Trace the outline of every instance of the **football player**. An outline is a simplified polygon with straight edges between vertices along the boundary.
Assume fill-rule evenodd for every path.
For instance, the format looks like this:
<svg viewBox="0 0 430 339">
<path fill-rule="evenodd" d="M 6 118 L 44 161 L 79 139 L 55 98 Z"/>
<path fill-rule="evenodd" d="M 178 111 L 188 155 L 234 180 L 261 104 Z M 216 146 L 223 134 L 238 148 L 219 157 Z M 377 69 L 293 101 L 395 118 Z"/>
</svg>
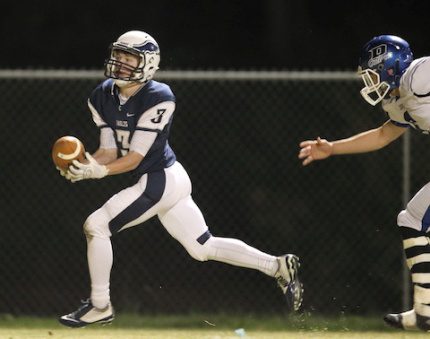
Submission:
<svg viewBox="0 0 430 339">
<path fill-rule="evenodd" d="M 300 147 L 299 158 L 303 160 L 303 165 L 307 165 L 316 160 L 321 160 L 334 155 L 370 152 L 381 149 L 400 137 L 409 127 L 425 133 L 430 133 L 430 57 L 425 57 L 414 60 L 409 44 L 401 38 L 393 35 L 382 35 L 373 38 L 364 45 L 359 62 L 359 73 L 364 83 L 360 93 L 367 102 L 374 106 L 380 102 L 383 109 L 388 115 L 388 120 L 380 127 L 363 132 L 342 140 L 330 141 L 319 138 L 301 142 Z M 415 195 L 407 205 L 406 209 L 399 213 L 397 221 L 403 241 L 403 245 L 407 265 L 410 270 L 414 287 L 414 305 L 412 310 L 397 314 L 389 314 L 384 317 L 385 322 L 394 327 L 406 329 L 417 328 L 426 331 L 430 330 L 430 247 L 428 235 L 430 228 L 430 182 Z"/>
<path fill-rule="evenodd" d="M 86 162 L 75 161 L 66 173 L 60 173 L 67 179 L 73 182 L 89 179 L 100 179 L 106 176 L 132 172 L 137 178 L 136 183 L 111 197 L 105 204 L 90 215 L 84 223 L 84 230 L 87 241 L 87 257 L 91 282 L 91 295 L 77 310 L 59 318 L 61 324 L 72 327 L 81 327 L 88 324 L 112 322 L 114 315 L 109 292 L 110 278 L 113 256 L 110 237 L 119 232 L 142 223 L 152 217 L 157 216 L 170 235 L 181 243 L 193 258 L 200 261 L 213 260 L 257 270 L 275 278 L 292 310 L 298 310 L 302 301 L 303 288 L 298 276 L 299 260 L 297 256 L 290 254 L 275 256 L 264 253 L 238 240 L 213 236 L 208 229 L 202 213 L 191 197 L 191 182 L 186 171 L 176 159 L 175 153 L 169 145 L 168 140 L 175 108 L 175 97 L 168 85 L 152 79 L 159 67 L 160 51 L 158 44 L 149 34 L 141 31 L 129 31 L 120 36 L 111 46 L 109 58 L 105 61 L 105 75 L 107 79 L 98 85 L 91 94 L 88 103 L 94 122 L 100 130 L 100 147 L 93 155 L 86 153 Z"/>
</svg>

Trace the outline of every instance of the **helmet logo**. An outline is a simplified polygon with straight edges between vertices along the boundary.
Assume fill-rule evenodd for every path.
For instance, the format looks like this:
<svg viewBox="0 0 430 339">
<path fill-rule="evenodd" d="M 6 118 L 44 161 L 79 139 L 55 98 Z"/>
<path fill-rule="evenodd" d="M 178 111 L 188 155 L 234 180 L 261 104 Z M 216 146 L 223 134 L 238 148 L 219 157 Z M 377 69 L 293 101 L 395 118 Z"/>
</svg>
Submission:
<svg viewBox="0 0 430 339">
<path fill-rule="evenodd" d="M 377 46 L 369 50 L 370 56 L 368 63 L 368 66 L 371 68 L 376 65 L 381 63 L 389 58 L 389 54 L 387 52 L 387 47 L 386 43 L 381 45 Z"/>
</svg>

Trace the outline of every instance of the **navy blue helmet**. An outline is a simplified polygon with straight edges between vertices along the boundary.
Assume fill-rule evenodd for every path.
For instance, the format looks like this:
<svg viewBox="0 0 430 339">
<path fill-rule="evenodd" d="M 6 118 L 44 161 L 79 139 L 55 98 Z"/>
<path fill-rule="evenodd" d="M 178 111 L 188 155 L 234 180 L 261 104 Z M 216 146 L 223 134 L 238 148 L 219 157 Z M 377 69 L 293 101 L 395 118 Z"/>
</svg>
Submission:
<svg viewBox="0 0 430 339">
<path fill-rule="evenodd" d="M 413 55 L 408 43 L 403 39 L 399 37 L 391 35 L 380 35 L 372 39 L 364 45 L 359 61 L 359 72 L 364 82 L 365 86 L 360 92 L 364 99 L 372 105 L 375 105 L 387 96 L 390 91 L 399 87 L 401 76 L 409 66 L 413 59 Z"/>
</svg>

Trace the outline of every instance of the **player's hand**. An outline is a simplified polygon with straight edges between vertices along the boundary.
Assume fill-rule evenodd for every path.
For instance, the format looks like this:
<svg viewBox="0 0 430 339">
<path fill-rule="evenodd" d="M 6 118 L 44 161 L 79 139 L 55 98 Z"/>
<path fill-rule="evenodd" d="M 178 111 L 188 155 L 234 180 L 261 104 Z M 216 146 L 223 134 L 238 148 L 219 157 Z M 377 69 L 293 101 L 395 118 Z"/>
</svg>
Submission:
<svg viewBox="0 0 430 339">
<path fill-rule="evenodd" d="M 65 178 L 67 180 L 71 181 L 71 179 L 69 175 L 68 176 L 68 171 L 66 171 L 57 166 L 56 167 L 56 168 L 59 172 L 61 176 Z"/>
<path fill-rule="evenodd" d="M 105 165 L 101 165 L 87 152 L 85 153 L 88 163 L 84 164 L 76 160 L 73 161 L 66 174 L 66 178 L 67 178 L 74 182 L 86 179 L 99 179 L 105 177 L 109 171 Z"/>
<path fill-rule="evenodd" d="M 302 163 L 304 167 L 312 162 L 312 161 L 325 159 L 331 155 L 333 151 L 333 144 L 325 139 L 319 137 L 315 140 L 309 140 L 301 142 L 300 145 L 299 159 L 304 159 Z"/>
<path fill-rule="evenodd" d="M 59 172 L 61 176 L 65 177 L 66 175 L 66 171 L 65 171 L 59 167 L 57 165 L 56 168 Z"/>
<path fill-rule="evenodd" d="M 71 181 L 71 179 L 69 175 L 66 173 L 69 171 L 66 171 L 57 166 L 56 167 L 56 168 L 59 172 L 61 176 L 65 178 L 67 180 Z"/>
</svg>

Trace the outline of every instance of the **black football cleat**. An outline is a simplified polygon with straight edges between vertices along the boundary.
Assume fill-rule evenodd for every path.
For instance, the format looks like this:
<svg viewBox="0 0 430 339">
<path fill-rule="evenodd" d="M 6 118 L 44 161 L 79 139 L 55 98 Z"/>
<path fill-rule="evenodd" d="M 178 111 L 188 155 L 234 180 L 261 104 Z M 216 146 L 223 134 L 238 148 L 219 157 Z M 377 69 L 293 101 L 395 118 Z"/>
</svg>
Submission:
<svg viewBox="0 0 430 339">
<path fill-rule="evenodd" d="M 293 311 L 298 311 L 302 303 L 303 299 L 303 295 L 304 291 L 303 286 L 299 279 L 298 272 L 300 265 L 299 259 L 296 255 L 288 254 L 277 258 L 279 266 L 278 271 L 275 276 L 278 285 L 281 289 L 286 299 L 287 303 L 289 309 Z"/>
</svg>

